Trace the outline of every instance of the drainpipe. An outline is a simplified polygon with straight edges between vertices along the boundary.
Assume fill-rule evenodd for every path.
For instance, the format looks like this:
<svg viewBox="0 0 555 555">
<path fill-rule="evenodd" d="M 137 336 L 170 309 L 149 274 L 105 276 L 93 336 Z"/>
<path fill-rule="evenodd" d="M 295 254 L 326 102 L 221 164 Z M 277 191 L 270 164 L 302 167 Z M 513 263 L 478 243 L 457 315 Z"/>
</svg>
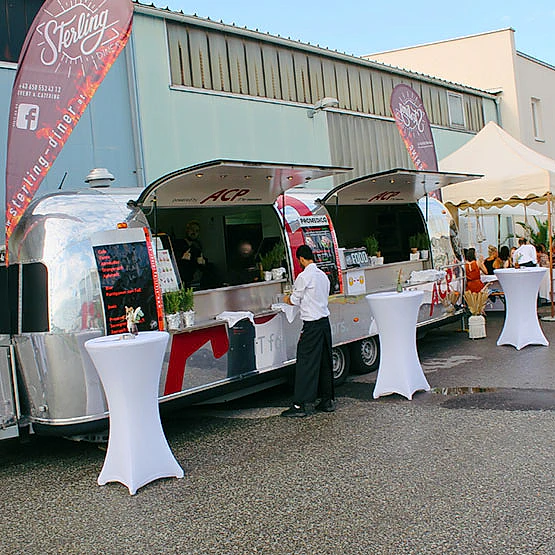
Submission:
<svg viewBox="0 0 555 555">
<path fill-rule="evenodd" d="M 497 123 L 501 128 L 503 127 L 502 122 L 501 111 L 501 107 L 500 105 L 502 100 L 501 95 L 503 93 L 503 89 L 495 89 L 486 91 L 491 94 L 495 95 L 495 103 Z M 483 112 L 484 121 L 486 120 L 485 115 Z"/>
<path fill-rule="evenodd" d="M 144 153 L 142 139 L 142 133 L 140 113 L 138 101 L 138 88 L 135 61 L 135 57 L 134 34 L 132 32 L 125 50 L 126 54 L 127 74 L 128 85 L 130 100 L 131 115 L 133 142 L 137 181 L 137 186 L 141 188 L 146 188 L 146 183 L 144 171 Z"/>
</svg>

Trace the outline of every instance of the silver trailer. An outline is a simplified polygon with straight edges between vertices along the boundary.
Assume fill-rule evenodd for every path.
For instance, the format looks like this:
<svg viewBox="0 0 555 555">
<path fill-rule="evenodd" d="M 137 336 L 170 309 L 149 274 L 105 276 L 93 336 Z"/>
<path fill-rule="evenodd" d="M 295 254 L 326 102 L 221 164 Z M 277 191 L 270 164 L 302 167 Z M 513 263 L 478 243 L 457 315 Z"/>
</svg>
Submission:
<svg viewBox="0 0 555 555">
<path fill-rule="evenodd" d="M 107 334 L 106 307 L 93 243 L 97 234 L 123 227 L 145 229 L 158 255 L 158 249 L 168 252 L 179 283 L 174 245 L 184 233 L 187 221 L 196 220 L 201 227 L 204 252 L 214 273 L 210 289 L 195 282 L 195 325 L 172 334 L 161 377 L 159 399 L 166 406 L 233 398 L 286 380 L 288 368 L 295 362 L 295 350 L 301 323 L 275 305 L 299 271 L 293 253 L 299 241 L 314 240 L 323 254 L 318 262 L 328 273 L 333 286 L 330 301 L 334 346 L 334 373 L 338 383 L 345 379 L 351 358 L 358 373 L 377 368 L 379 350 L 365 294 L 397 287 L 426 289 L 427 299 L 421 310 L 419 326 L 443 324 L 461 312 L 460 306 L 444 302 L 447 291 L 463 292 L 463 276 L 454 225 L 447 211 L 436 200 L 416 200 L 441 185 L 469 178 L 458 174 L 388 173 L 345 184 L 322 196 L 304 187 L 310 180 L 341 173 L 345 168 L 216 161 L 168 174 L 143 190 L 114 187 L 93 188 L 50 194 L 32 203 L 13 232 L 10 242 L 10 266 L 0 271 L 7 310 L 0 322 L 0 438 L 17 436 L 19 429 L 29 425 L 35 433 L 71 436 L 89 434 L 107 428 L 107 405 L 99 379 L 84 346 L 86 340 Z M 258 256 L 280 243 L 284 246 L 284 278 L 262 281 L 258 272 L 243 283 L 232 282 L 229 272 L 232 250 L 243 234 L 255 243 Z M 376 232 L 395 221 L 401 226 L 394 249 L 383 243 L 384 264 L 372 264 L 372 258 L 352 263 L 354 252 L 362 253 L 364 233 Z M 412 230 L 428 234 L 431 250 L 428 259 L 408 260 L 408 232 Z M 237 324 L 216 317 L 224 313 L 252 313 Z M 392 179 L 405 179 L 397 195 L 375 194 L 378 189 L 391 192 Z M 138 329 L 153 329 L 151 320 Z"/>
</svg>

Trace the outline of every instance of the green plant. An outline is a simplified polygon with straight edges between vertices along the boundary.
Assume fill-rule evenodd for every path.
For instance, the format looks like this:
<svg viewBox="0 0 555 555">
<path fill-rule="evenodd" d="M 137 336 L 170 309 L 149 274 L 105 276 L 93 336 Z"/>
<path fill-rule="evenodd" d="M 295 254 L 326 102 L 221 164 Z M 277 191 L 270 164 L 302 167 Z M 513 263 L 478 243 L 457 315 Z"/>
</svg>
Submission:
<svg viewBox="0 0 555 555">
<path fill-rule="evenodd" d="M 417 248 L 420 250 L 429 250 L 429 238 L 427 234 L 423 232 L 417 235 Z"/>
<path fill-rule="evenodd" d="M 535 245 L 542 244 L 547 245 L 549 241 L 549 227 L 547 221 L 542 221 L 535 215 L 534 218 L 538 231 L 536 232 L 533 227 L 529 224 L 525 222 L 517 222 L 517 224 L 523 227 L 526 233 L 529 237 L 531 242 Z M 555 234 L 552 238 L 552 241 L 555 241 Z"/>
<path fill-rule="evenodd" d="M 416 234 L 408 237 L 410 238 L 408 239 L 409 243 L 409 248 L 414 249 L 418 249 L 419 242 L 418 235 L 419 234 Z"/>
<path fill-rule="evenodd" d="M 364 240 L 366 249 L 369 256 L 376 256 L 379 250 L 379 244 L 377 238 L 373 235 L 368 235 Z"/>
<path fill-rule="evenodd" d="M 163 294 L 163 299 L 164 309 L 166 314 L 174 314 L 180 312 L 181 302 L 181 290 L 177 290 L 173 291 L 168 291 Z"/>
<path fill-rule="evenodd" d="M 194 310 L 194 293 L 193 288 L 186 288 L 182 287 L 179 292 L 180 292 L 180 310 L 185 312 Z"/>
<path fill-rule="evenodd" d="M 282 243 L 276 243 L 268 252 L 260 256 L 260 262 L 264 271 L 270 271 L 271 269 L 280 267 L 283 259 L 285 255 L 284 247 Z"/>
</svg>

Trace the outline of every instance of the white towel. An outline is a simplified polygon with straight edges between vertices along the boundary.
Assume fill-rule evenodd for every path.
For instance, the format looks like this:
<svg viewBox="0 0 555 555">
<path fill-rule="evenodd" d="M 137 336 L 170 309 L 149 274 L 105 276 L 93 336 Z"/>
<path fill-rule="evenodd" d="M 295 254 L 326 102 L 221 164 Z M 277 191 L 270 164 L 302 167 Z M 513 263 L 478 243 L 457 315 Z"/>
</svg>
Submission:
<svg viewBox="0 0 555 555">
<path fill-rule="evenodd" d="M 227 322 L 230 328 L 234 327 L 239 321 L 246 318 L 250 320 L 254 325 L 254 314 L 249 311 L 224 311 L 216 316 L 216 320 L 223 320 Z"/>
<path fill-rule="evenodd" d="M 286 303 L 275 303 L 271 305 L 272 310 L 280 310 L 284 312 L 289 323 L 292 323 L 299 313 L 300 311 L 298 306 L 294 305 L 290 305 Z"/>
</svg>

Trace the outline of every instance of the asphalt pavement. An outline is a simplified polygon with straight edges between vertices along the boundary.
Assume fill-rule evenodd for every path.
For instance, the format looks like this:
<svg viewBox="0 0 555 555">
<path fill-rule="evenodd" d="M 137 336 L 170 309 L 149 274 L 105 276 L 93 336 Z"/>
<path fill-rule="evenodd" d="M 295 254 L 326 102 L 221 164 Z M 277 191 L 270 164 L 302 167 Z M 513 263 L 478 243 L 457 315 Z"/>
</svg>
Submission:
<svg viewBox="0 0 555 555">
<path fill-rule="evenodd" d="M 555 352 L 553 347 L 529 346 L 521 350 L 495 344 L 503 322 L 502 312 L 487 316 L 487 338 L 472 341 L 458 324 L 434 330 L 418 341 L 418 353 L 432 391 L 417 393 L 411 401 L 397 395 L 372 399 L 376 373 L 352 377 L 337 391 L 338 411 L 295 420 L 278 417 L 290 400 L 290 390 L 282 387 L 224 405 L 189 409 L 166 417 L 163 423 L 170 446 L 185 472 L 184 478 L 155 480 L 130 497 L 127 487 L 115 482 L 100 487 L 96 483 L 105 455 L 105 445 L 34 437 L 27 443 L 5 442 L 0 443 L 0 554 L 278 554 L 283 555 L 392 554 L 555 555 Z M 555 322 L 541 322 L 546 336 L 555 346 Z M 549 314 L 549 306 L 540 309 L 540 314 Z"/>
</svg>

